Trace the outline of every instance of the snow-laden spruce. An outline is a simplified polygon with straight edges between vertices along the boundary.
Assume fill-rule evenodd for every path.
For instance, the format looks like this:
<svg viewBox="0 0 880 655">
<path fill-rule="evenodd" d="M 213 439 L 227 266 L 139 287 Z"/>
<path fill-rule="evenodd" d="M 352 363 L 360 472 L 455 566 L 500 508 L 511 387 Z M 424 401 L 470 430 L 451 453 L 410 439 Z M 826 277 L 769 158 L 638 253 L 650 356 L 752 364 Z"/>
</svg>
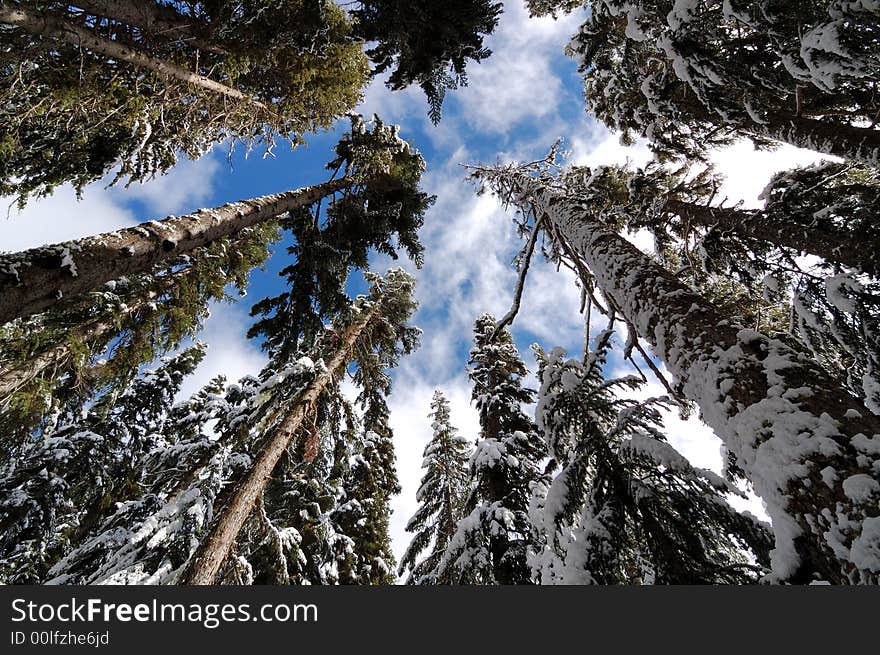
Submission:
<svg viewBox="0 0 880 655">
<path fill-rule="evenodd" d="M 84 539 L 110 519 L 117 503 L 142 502 L 143 489 L 152 489 L 154 471 L 147 463 L 161 456 L 173 464 L 181 464 L 198 455 L 205 445 L 202 439 L 179 440 L 166 438 L 171 404 L 185 376 L 194 370 L 204 355 L 204 347 L 197 346 L 169 359 L 156 369 L 147 371 L 118 394 L 103 399 L 84 414 L 60 417 L 58 425 L 22 447 L 6 466 L 0 484 L 0 507 L 2 511 L 0 550 L 0 576 L 5 583 L 42 583 L 51 569 Z M 167 471 L 154 481 L 159 486 L 173 483 L 175 474 Z M 156 505 L 155 496 L 148 492 L 152 503 Z"/>
<path fill-rule="evenodd" d="M 478 169 L 473 173 L 508 202 L 543 222 L 544 231 L 584 275 L 590 275 L 610 306 L 647 340 L 675 377 L 684 395 L 699 406 L 703 420 L 713 428 L 767 507 L 776 539 L 772 557 L 772 579 L 783 581 L 876 582 L 880 573 L 880 535 L 877 530 L 880 496 L 847 496 L 843 484 L 849 477 L 867 475 L 880 480 L 880 419 L 810 359 L 779 340 L 739 325 L 736 315 L 727 315 L 636 248 L 607 223 L 615 209 L 598 189 L 591 191 L 589 184 L 570 190 L 547 169 L 533 177 L 522 167 L 512 166 Z"/>
<path fill-rule="evenodd" d="M 459 435 L 450 422 L 450 411 L 449 402 L 440 391 L 435 391 L 430 405 L 433 435 L 424 450 L 422 467 L 425 471 L 416 495 L 419 507 L 406 526 L 406 530 L 414 535 L 399 564 L 398 572 L 401 576 L 408 572 L 406 580 L 408 584 L 448 584 L 452 581 L 440 572 L 440 565 L 447 547 L 453 538 L 464 515 L 463 509 L 468 491 L 468 462 L 471 452 L 470 444 L 467 439 Z"/>
<path fill-rule="evenodd" d="M 399 355 L 413 349 L 416 335 L 406 324 L 415 306 L 412 299 L 413 279 L 401 269 L 388 271 L 384 278 L 372 276 L 371 296 L 360 298 L 334 328 L 326 330 L 316 347 L 321 354 L 320 366 L 316 365 L 308 382 L 293 395 L 287 395 L 272 376 L 258 430 L 260 447 L 253 455 L 253 463 L 236 485 L 206 532 L 178 582 L 185 584 L 210 584 L 215 581 L 229 555 L 242 528 L 262 495 L 269 479 L 282 457 L 293 447 L 295 460 L 308 465 L 315 461 L 322 449 L 322 431 L 307 426 L 319 420 L 320 399 L 328 393 L 351 363 L 357 361 L 361 370 L 359 380 L 363 386 L 377 382 L 376 376 L 384 376 L 384 370 L 395 364 Z M 277 358 L 272 364 L 278 366 Z"/>
<path fill-rule="evenodd" d="M 659 153 L 704 157 L 711 148 L 728 143 L 737 136 L 747 136 L 759 143 L 775 140 L 876 166 L 880 163 L 880 135 L 875 118 L 877 109 L 873 90 L 880 76 L 879 12 L 875 0 L 836 0 L 814 3 L 742 2 L 738 0 L 601 0 L 591 3 L 589 15 L 569 44 L 569 51 L 579 63 L 585 79 L 585 96 L 589 110 L 610 127 L 630 136 L 644 136 Z M 555 2 L 529 2 L 536 13 L 572 9 L 574 3 L 563 0 Z"/>
<path fill-rule="evenodd" d="M 470 491 L 455 535 L 450 539 L 439 565 L 438 576 L 453 583 L 488 584 L 528 584 L 532 578 L 526 554 L 532 548 L 528 512 L 531 490 L 541 477 L 540 465 L 546 452 L 532 422 L 522 408 L 534 401 L 534 392 L 522 386 L 527 370 L 507 329 L 496 330 L 496 320 L 486 313 L 476 319 L 474 330 L 474 345 L 471 351 L 469 376 L 473 385 L 472 399 L 479 414 L 481 432 L 470 460 Z"/>
</svg>

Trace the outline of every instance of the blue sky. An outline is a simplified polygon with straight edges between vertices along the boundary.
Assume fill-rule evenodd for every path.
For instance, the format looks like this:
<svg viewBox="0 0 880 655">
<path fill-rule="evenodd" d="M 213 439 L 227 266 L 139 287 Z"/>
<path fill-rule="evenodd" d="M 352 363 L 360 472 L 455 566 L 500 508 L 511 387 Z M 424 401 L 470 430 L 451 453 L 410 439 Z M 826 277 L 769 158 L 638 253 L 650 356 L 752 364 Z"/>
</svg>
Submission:
<svg viewBox="0 0 880 655">
<path fill-rule="evenodd" d="M 422 450 L 430 435 L 427 411 L 433 389 L 442 389 L 452 402 L 453 422 L 468 439 L 478 436 L 478 426 L 465 370 L 473 321 L 482 311 L 502 316 L 510 304 L 517 276 L 510 263 L 520 246 L 511 219 L 491 196 L 475 196 L 460 163 L 529 160 L 542 156 L 557 137 L 563 137 L 572 161 L 581 164 L 644 163 L 649 156 L 643 143 L 627 148 L 585 113 L 576 65 L 562 51 L 579 24 L 578 14 L 561 20 L 529 19 L 519 0 L 507 0 L 499 29 L 488 41 L 494 55 L 483 64 L 469 68 L 470 86 L 448 94 L 443 119 L 437 127 L 428 122 L 425 98 L 417 88 L 391 94 L 379 81 L 372 84 L 359 111 L 367 116 L 377 112 L 385 122 L 401 124 L 401 135 L 415 144 L 429 163 L 423 186 L 438 197 L 421 234 L 426 248 L 424 269 L 416 271 L 410 262 L 400 262 L 417 276 L 420 309 L 414 322 L 424 330 L 421 348 L 394 372 L 395 387 L 390 401 L 402 495 L 393 501 L 392 536 L 398 555 L 408 543 L 403 527 L 416 506 Z M 89 187 L 79 203 L 70 188 L 61 188 L 51 197 L 31 204 L 22 212 L 12 211 L 0 228 L 0 250 L 12 251 L 78 237 L 240 199 L 282 191 L 326 180 L 324 165 L 348 120 L 342 120 L 333 132 L 309 137 L 309 145 L 293 151 L 279 145 L 273 158 L 262 158 L 258 148 L 247 157 L 238 151 L 228 163 L 224 147 L 195 162 L 183 161 L 167 175 L 143 185 L 107 189 L 100 182 Z M 582 346 L 583 319 L 579 314 L 579 293 L 570 274 L 536 260 L 529 275 L 521 312 L 514 327 L 514 337 L 529 367 L 535 364 L 528 346 L 536 341 L 546 348 L 561 346 L 577 357 Z M 283 288 L 276 274 L 285 264 L 285 248 L 280 244 L 265 271 L 254 271 L 248 296 L 235 305 L 217 305 L 200 338 L 209 344 L 209 355 L 183 391 L 192 392 L 220 372 L 230 379 L 258 371 L 264 361 L 257 345 L 244 339 L 252 303 Z M 743 142 L 716 154 L 713 161 L 729 180 L 721 193 L 752 206 L 772 172 L 816 160 L 815 154 L 788 147 L 760 154 Z M 670 414 L 667 424 L 671 442 L 698 466 L 720 469 L 719 441 L 696 419 L 685 422 Z M 371 266 L 380 273 L 392 263 L 377 256 Z M 644 389 L 644 395 L 662 395 L 663 389 L 655 382 Z M 650 239 L 634 234 L 636 245 L 650 250 Z M 602 317 L 594 316 L 593 334 L 604 325 Z M 744 506 L 758 513 L 761 505 L 752 500 Z M 610 366 L 622 372 L 625 365 L 615 358 Z"/>
</svg>

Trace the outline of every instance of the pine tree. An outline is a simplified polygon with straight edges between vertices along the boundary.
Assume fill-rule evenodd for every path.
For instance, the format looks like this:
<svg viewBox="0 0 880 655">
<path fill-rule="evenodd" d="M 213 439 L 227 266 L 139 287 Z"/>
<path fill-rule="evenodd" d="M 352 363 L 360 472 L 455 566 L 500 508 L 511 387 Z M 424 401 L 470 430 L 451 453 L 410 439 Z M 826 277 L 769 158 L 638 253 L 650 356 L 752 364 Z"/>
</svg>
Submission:
<svg viewBox="0 0 880 655">
<path fill-rule="evenodd" d="M 535 176 L 527 174 L 528 167 L 502 167 L 478 170 L 474 173 L 509 202 L 542 221 L 544 229 L 577 268 L 591 275 L 613 310 L 633 326 L 639 336 L 651 342 L 655 352 L 677 380 L 684 395 L 699 406 L 703 419 L 713 428 L 766 505 L 772 519 L 776 541 L 772 562 L 775 579 L 804 582 L 819 578 L 838 583 L 876 580 L 878 531 L 880 523 L 876 501 L 880 488 L 874 464 L 876 455 L 872 440 L 880 431 L 880 420 L 856 397 L 846 392 L 810 359 L 781 341 L 746 328 L 681 282 L 605 224 L 604 216 L 614 214 L 600 188 L 593 193 L 588 182 L 569 195 L 553 174 L 554 169 L 536 165 Z"/>
<path fill-rule="evenodd" d="M 163 220 L 62 244 L 41 247 L 0 257 L 0 323 L 46 310 L 62 299 L 97 290 L 104 284 L 120 277 L 146 272 L 159 265 L 165 266 L 190 251 L 312 204 L 338 191 L 347 191 L 331 211 L 346 212 L 349 231 L 378 231 L 389 220 L 405 215 L 418 218 L 431 201 L 428 197 L 412 190 L 424 168 L 422 157 L 397 135 L 397 126 L 386 126 L 377 119 L 369 126 L 359 116 L 353 115 L 351 129 L 335 147 L 336 157 L 327 167 L 337 170 L 344 169 L 347 175 L 315 186 L 230 204 L 180 217 L 169 217 Z M 354 224 L 359 218 L 373 221 L 362 226 Z"/>
<path fill-rule="evenodd" d="M 395 458 L 391 430 L 387 423 L 387 410 L 380 417 L 375 409 L 365 422 L 364 433 L 357 449 L 351 458 L 344 483 L 345 496 L 334 510 L 332 519 L 341 534 L 347 535 L 352 541 L 351 553 L 339 564 L 339 583 L 344 584 L 392 584 L 395 580 L 395 563 L 389 536 L 390 498 L 401 492 L 394 464 Z"/>
<path fill-rule="evenodd" d="M 342 325 L 325 333 L 320 343 L 323 367 L 312 367 L 303 384 L 296 385 L 294 393 L 285 393 L 286 398 L 274 398 L 268 403 L 261 431 L 264 435 L 263 443 L 246 475 L 240 480 L 213 522 L 180 579 L 183 584 L 208 584 L 212 582 L 229 554 L 235 540 L 261 494 L 268 478 L 293 443 L 297 459 L 309 465 L 319 455 L 321 442 L 320 429 L 306 429 L 306 420 L 317 421 L 316 409 L 320 399 L 331 384 L 362 351 L 369 360 L 380 362 L 386 368 L 393 365 L 399 356 L 412 348 L 415 335 L 405 324 L 415 307 L 411 299 L 412 279 L 401 270 L 389 272 L 383 280 L 373 276 L 371 295 L 354 306 Z"/>
<path fill-rule="evenodd" d="M 532 513 L 537 543 L 542 544 L 532 561 L 538 579 L 545 584 L 732 584 L 755 582 L 767 570 L 773 535 L 768 527 L 748 515 L 737 513 L 725 500 L 724 493 L 742 494 L 714 472 L 694 467 L 668 443 L 661 429 L 661 410 L 668 407 L 668 399 L 653 399 L 643 402 L 624 398 L 623 394 L 638 389 L 643 381 L 635 376 L 607 380 L 602 373 L 607 365 L 613 327 L 598 335 L 595 346 L 585 361 L 567 359 L 562 348 L 548 354 L 538 349 L 540 388 L 535 417 L 558 469 L 549 484 L 536 486 L 538 511 Z"/>
<path fill-rule="evenodd" d="M 164 412 L 162 421 L 156 425 L 151 448 L 141 454 L 136 469 L 138 473 L 133 493 L 123 502 L 116 503 L 100 523 L 82 537 L 67 554 L 48 571 L 48 584 L 162 584 L 174 579 L 198 543 L 198 537 L 211 517 L 214 503 L 222 490 L 225 479 L 237 468 L 236 459 L 247 456 L 233 447 L 235 440 L 229 437 L 241 431 L 230 430 L 223 422 L 247 395 L 237 384 L 224 391 L 225 380 L 220 376 L 191 398 Z M 216 421 L 218 438 L 209 427 L 210 421 Z"/>
<path fill-rule="evenodd" d="M 425 447 L 422 468 L 426 470 L 416 497 L 421 505 L 406 526 L 407 531 L 416 533 L 399 563 L 398 572 L 401 576 L 408 570 L 407 582 L 411 584 L 448 584 L 452 580 L 440 574 L 441 561 L 446 548 L 455 535 L 459 521 L 463 516 L 463 507 L 468 489 L 468 472 L 467 465 L 470 452 L 468 441 L 456 433 L 456 429 L 451 425 L 449 402 L 440 391 L 435 391 L 431 402 L 432 438 Z M 421 556 L 427 549 L 429 554 Z"/>
<path fill-rule="evenodd" d="M 0 424 L 4 447 L 12 447 L 54 413 L 89 402 L 94 395 L 107 393 L 129 381 L 139 366 L 176 349 L 185 338 L 194 336 L 209 316 L 209 302 L 233 300 L 227 288 L 232 285 L 242 297 L 245 293 L 251 270 L 263 264 L 269 255 L 268 246 L 280 236 L 278 222 L 268 222 L 242 231 L 236 237 L 219 239 L 174 262 L 173 269 L 111 281 L 99 291 L 87 294 L 73 302 L 61 303 L 49 311 L 0 327 Z"/>
<path fill-rule="evenodd" d="M 372 127 L 353 116 L 352 131 L 341 138 L 329 168 L 344 177 L 327 183 L 327 191 L 341 186 L 348 189 L 327 208 L 324 230 L 310 212 L 294 212 L 279 220 L 276 215 L 286 208 L 270 196 L 265 212 L 257 202 L 229 205 L 222 231 L 215 229 L 218 217 L 210 212 L 198 214 L 205 229 L 185 247 L 162 247 L 153 224 L 111 235 L 124 241 L 130 237 L 146 248 L 145 258 L 132 270 L 144 272 L 111 280 L 113 265 L 128 268 L 137 255 L 122 256 L 99 238 L 3 257 L 3 282 L 10 311 L 19 315 L 26 308 L 14 299 L 29 294 L 37 304 L 54 303 L 48 311 L 3 326 L 4 342 L 0 358 L 0 420 L 4 425 L 5 447 L 14 447 L 26 432 L 66 402 L 84 404 L 94 389 L 128 380 L 137 366 L 177 347 L 183 338 L 193 334 L 207 315 L 207 302 L 226 298 L 226 285 L 232 283 L 243 293 L 250 270 L 266 260 L 269 242 L 277 239 L 279 225 L 292 232 L 298 243 L 292 250 L 298 263 L 285 271 L 297 291 L 257 305 L 257 311 L 268 314 L 253 330 L 268 336 L 273 319 L 290 336 L 293 352 L 302 326 L 314 331 L 322 329 L 322 319 L 348 303 L 344 289 L 350 266 L 365 267 L 370 247 L 394 256 L 393 236 L 418 261 L 421 252 L 415 234 L 432 199 L 417 189 L 424 162 L 398 135 L 396 127 L 383 125 L 377 118 Z M 79 285 L 93 292 L 66 298 L 62 303 L 39 287 L 47 276 L 60 278 L 59 284 L 78 284 L 90 276 L 93 284 Z M 286 301 L 293 303 L 285 317 L 273 318 L 270 303 Z M 293 205 L 315 200 L 310 191 L 287 193 Z M 189 239 L 196 233 L 190 221 L 176 223 Z M 150 267 L 150 258 L 160 258 Z"/>
<path fill-rule="evenodd" d="M 704 157 L 707 149 L 728 143 L 735 137 L 745 135 L 762 144 L 776 140 L 877 166 L 880 155 L 880 133 L 873 124 L 877 109 L 873 90 L 878 74 L 876 13 L 850 2 L 796 2 L 770 6 L 765 3 L 706 1 L 691 3 L 605 0 L 591 5 L 590 14 L 569 47 L 585 76 L 587 104 L 591 112 L 613 129 L 648 138 L 660 154 Z M 534 12 L 570 8 L 570 3 L 531 3 Z"/>
<path fill-rule="evenodd" d="M 2 32 L 2 113 L 0 193 L 17 195 L 22 205 L 29 195 L 46 195 L 57 185 L 70 181 L 78 190 L 120 165 L 116 179 L 145 180 L 174 166 L 180 151 L 193 159 L 202 155 L 216 143 L 231 138 L 249 147 L 262 140 L 270 150 L 277 136 L 300 144 L 304 133 L 325 129 L 359 102 L 369 66 L 344 11 L 331 2 L 286 0 L 268 2 L 194 2 L 181 6 L 146 0 L 130 3 L 94 1 L 21 3 L 10 0 L 0 4 L 0 20 L 8 25 Z"/>
<path fill-rule="evenodd" d="M 197 346 L 167 360 L 157 369 L 148 371 L 120 393 L 97 404 L 84 416 L 62 417 L 57 428 L 32 441 L 7 467 L 0 484 L 0 505 L 3 509 L 0 574 L 5 582 L 28 583 L 40 582 L 50 567 L 106 518 L 116 504 L 139 498 L 144 456 L 154 448 L 156 439 L 184 377 L 194 370 L 204 355 L 204 347 Z"/>
<path fill-rule="evenodd" d="M 439 568 L 439 576 L 461 583 L 496 584 L 527 584 L 532 578 L 526 555 L 530 547 L 528 510 L 533 485 L 541 478 L 540 464 L 545 452 L 533 424 L 521 407 L 534 401 L 534 392 L 523 387 L 522 379 L 528 372 L 507 329 L 496 330 L 496 320 L 486 313 L 477 318 L 474 329 L 474 346 L 471 351 L 469 376 L 473 384 L 472 398 L 480 415 L 481 434 L 470 462 L 470 494 L 465 504 L 465 516 L 458 524 L 457 532 L 448 544 Z"/>
</svg>

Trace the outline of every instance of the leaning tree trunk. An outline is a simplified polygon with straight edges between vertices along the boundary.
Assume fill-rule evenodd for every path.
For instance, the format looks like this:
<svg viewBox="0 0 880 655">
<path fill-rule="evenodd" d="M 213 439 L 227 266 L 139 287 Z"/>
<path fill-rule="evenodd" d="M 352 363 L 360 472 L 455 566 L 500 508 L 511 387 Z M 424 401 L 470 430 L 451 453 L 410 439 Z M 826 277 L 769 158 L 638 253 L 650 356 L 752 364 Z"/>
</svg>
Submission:
<svg viewBox="0 0 880 655">
<path fill-rule="evenodd" d="M 880 166 L 880 130 L 870 127 L 860 127 L 844 124 L 834 123 L 785 112 L 770 112 L 765 116 L 766 124 L 753 122 L 745 129 L 755 134 L 788 143 L 794 146 L 840 157 L 846 160 L 857 161 L 875 167 Z"/>
<path fill-rule="evenodd" d="M 271 116 L 276 116 L 267 105 L 238 90 L 165 60 L 153 57 L 123 43 L 102 37 L 89 29 L 63 19 L 18 7 L 14 8 L 0 1 L 0 22 L 16 26 L 34 35 L 51 38 L 69 43 L 157 73 L 168 78 L 173 78 L 218 95 L 246 102 Z"/>
<path fill-rule="evenodd" d="M 90 14 L 138 28 L 147 34 L 165 39 L 185 41 L 203 50 L 225 55 L 223 49 L 204 40 L 204 35 L 196 18 L 180 13 L 169 5 L 160 5 L 154 0 L 76 0 L 70 4 Z"/>
<path fill-rule="evenodd" d="M 860 244 L 861 248 L 855 246 L 860 236 L 845 230 L 830 230 L 818 226 L 783 220 L 760 210 L 743 210 L 732 208 L 719 208 L 671 199 L 666 202 L 666 208 L 693 224 L 709 228 L 716 227 L 723 232 L 734 232 L 740 236 L 769 242 L 775 245 L 814 255 L 826 261 L 856 269 L 873 277 L 880 278 L 880 243 Z"/>
<path fill-rule="evenodd" d="M 220 238 L 234 234 L 245 228 L 276 217 L 297 208 L 309 205 L 352 184 L 352 179 L 342 178 L 306 188 L 229 204 L 179 217 L 169 217 L 161 221 L 151 221 L 136 227 L 124 229 L 57 245 L 42 247 L 7 255 L 0 255 L 0 324 L 46 310 L 63 298 L 97 290 L 105 283 L 123 276 L 147 272 L 153 267 Z"/>
<path fill-rule="evenodd" d="M 846 160 L 857 161 L 875 167 L 880 166 L 880 129 L 836 123 L 783 111 L 768 111 L 762 117 L 762 122 L 752 119 L 728 122 L 693 97 L 677 101 L 682 108 L 697 119 L 716 125 L 737 129 L 749 134 L 787 143 L 793 146 L 839 157 Z"/>
<path fill-rule="evenodd" d="M 777 340 L 738 326 L 705 298 L 691 290 L 621 236 L 605 228 L 588 207 L 528 180 L 523 186 L 522 202 L 530 201 L 537 214 L 550 222 L 549 228 L 566 241 L 591 270 L 604 294 L 653 346 L 655 352 L 682 384 L 685 395 L 699 405 L 703 420 L 716 431 L 764 501 L 773 522 L 776 544 L 772 559 L 775 580 L 807 583 L 816 576 L 831 582 L 878 582 L 880 571 L 880 418 L 867 410 L 862 402 L 834 384 L 816 364 Z"/>
<path fill-rule="evenodd" d="M 117 316 L 99 319 L 74 329 L 66 340 L 38 353 L 25 361 L 5 369 L 0 368 L 0 409 L 6 405 L 14 393 L 48 371 L 52 370 L 52 376 L 57 377 L 59 370 L 72 368 L 71 360 L 76 356 L 74 343 L 94 344 L 103 341 L 119 328 L 116 322 Z M 126 306 L 123 313 L 127 316 L 134 315 L 152 301 L 154 296 L 147 295 L 130 306 Z"/>
<path fill-rule="evenodd" d="M 304 421 L 313 415 L 319 397 L 339 372 L 343 371 L 351 359 L 351 351 L 381 310 L 382 303 L 379 299 L 371 308 L 363 310 L 362 314 L 340 337 L 339 343 L 326 365 L 326 369 L 318 374 L 297 399 L 292 411 L 286 416 L 257 456 L 254 464 L 219 512 L 178 581 L 179 584 L 200 585 L 213 584 L 220 568 L 227 557 L 241 529 L 263 491 L 267 480 L 281 457 L 303 426 Z M 307 437 L 303 445 L 304 460 L 310 462 L 317 455 L 319 434 L 313 430 Z"/>
</svg>

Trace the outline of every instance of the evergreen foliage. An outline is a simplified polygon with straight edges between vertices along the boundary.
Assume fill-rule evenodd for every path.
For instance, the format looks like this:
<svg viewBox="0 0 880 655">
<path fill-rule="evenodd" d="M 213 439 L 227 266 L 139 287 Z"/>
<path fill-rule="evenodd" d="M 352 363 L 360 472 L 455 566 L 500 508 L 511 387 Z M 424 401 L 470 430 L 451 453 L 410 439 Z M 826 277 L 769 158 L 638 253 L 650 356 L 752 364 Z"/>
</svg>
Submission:
<svg viewBox="0 0 880 655">
<path fill-rule="evenodd" d="M 277 136 L 298 145 L 306 133 L 325 129 L 359 102 L 369 67 L 359 43 L 351 37 L 351 25 L 344 12 L 330 1 L 274 0 L 270 2 L 184 2 L 180 21 L 186 24 L 185 34 L 152 31 L 109 17 L 99 17 L 79 10 L 73 2 L 3 3 L 10 9 L 22 8 L 84 28 L 95 35 L 190 72 L 202 74 L 244 93 L 244 99 L 236 100 L 201 87 L 109 57 L 94 50 L 4 25 L 0 35 L 0 195 L 15 195 L 23 205 L 30 196 L 46 195 L 62 183 L 72 183 L 78 191 L 118 167 L 114 180 L 142 181 L 169 170 L 182 154 L 194 159 L 208 152 L 215 144 L 230 138 L 248 148 L 261 141 L 270 151 Z M 168 12 L 172 6 L 150 0 L 137 3 L 144 13 L 159 8 Z"/>
<path fill-rule="evenodd" d="M 468 440 L 458 434 L 450 422 L 449 402 L 440 391 L 435 391 L 430 405 L 431 409 L 429 416 L 432 420 L 433 436 L 425 448 L 422 467 L 425 471 L 416 497 L 421 506 L 407 523 L 406 531 L 415 533 L 399 564 L 398 572 L 401 576 L 408 571 L 407 584 L 448 584 L 453 581 L 439 570 L 445 550 L 454 536 L 463 514 L 463 507 L 468 489 L 468 461 L 470 454 Z"/>
<path fill-rule="evenodd" d="M 429 115 L 435 124 L 440 120 L 442 103 L 447 89 L 454 89 L 467 83 L 466 66 L 469 59 L 478 63 L 492 54 L 483 44 L 484 36 L 491 34 L 499 21 L 502 4 L 488 0 L 454 0 L 450 2 L 387 0 L 359 0 L 352 14 L 356 21 L 356 31 L 366 42 L 377 42 L 367 53 L 375 66 L 374 73 L 379 74 L 391 69 L 387 85 L 395 91 L 415 83 L 421 87 L 428 99 Z"/>
<path fill-rule="evenodd" d="M 537 349 L 541 386 L 535 416 L 556 468 L 548 485 L 536 487 L 538 511 L 532 513 L 537 542 L 545 544 L 532 560 L 535 573 L 544 584 L 737 584 L 755 582 L 767 570 L 773 537 L 767 526 L 731 508 L 723 496 L 742 493 L 711 471 L 695 468 L 669 444 L 662 430 L 661 410 L 668 407 L 668 399 L 635 400 L 625 396 L 641 387 L 641 379 L 633 376 L 608 380 L 604 375 L 613 329 L 602 331 L 586 361 L 567 359 L 560 348 L 548 354 Z"/>
<path fill-rule="evenodd" d="M 527 584 L 532 577 L 526 557 L 530 546 L 528 509 L 533 486 L 541 479 L 540 463 L 546 452 L 534 425 L 524 412 L 522 407 L 534 402 L 534 391 L 523 387 L 523 377 L 528 373 L 508 330 L 496 330 L 496 320 L 484 313 L 476 321 L 474 328 L 474 346 L 471 351 L 469 376 L 473 384 L 472 399 L 479 413 L 481 433 L 470 461 L 470 492 L 464 507 L 465 516 L 459 521 L 457 531 L 447 546 L 440 565 L 439 575 L 458 583 L 495 584 Z"/>
</svg>

